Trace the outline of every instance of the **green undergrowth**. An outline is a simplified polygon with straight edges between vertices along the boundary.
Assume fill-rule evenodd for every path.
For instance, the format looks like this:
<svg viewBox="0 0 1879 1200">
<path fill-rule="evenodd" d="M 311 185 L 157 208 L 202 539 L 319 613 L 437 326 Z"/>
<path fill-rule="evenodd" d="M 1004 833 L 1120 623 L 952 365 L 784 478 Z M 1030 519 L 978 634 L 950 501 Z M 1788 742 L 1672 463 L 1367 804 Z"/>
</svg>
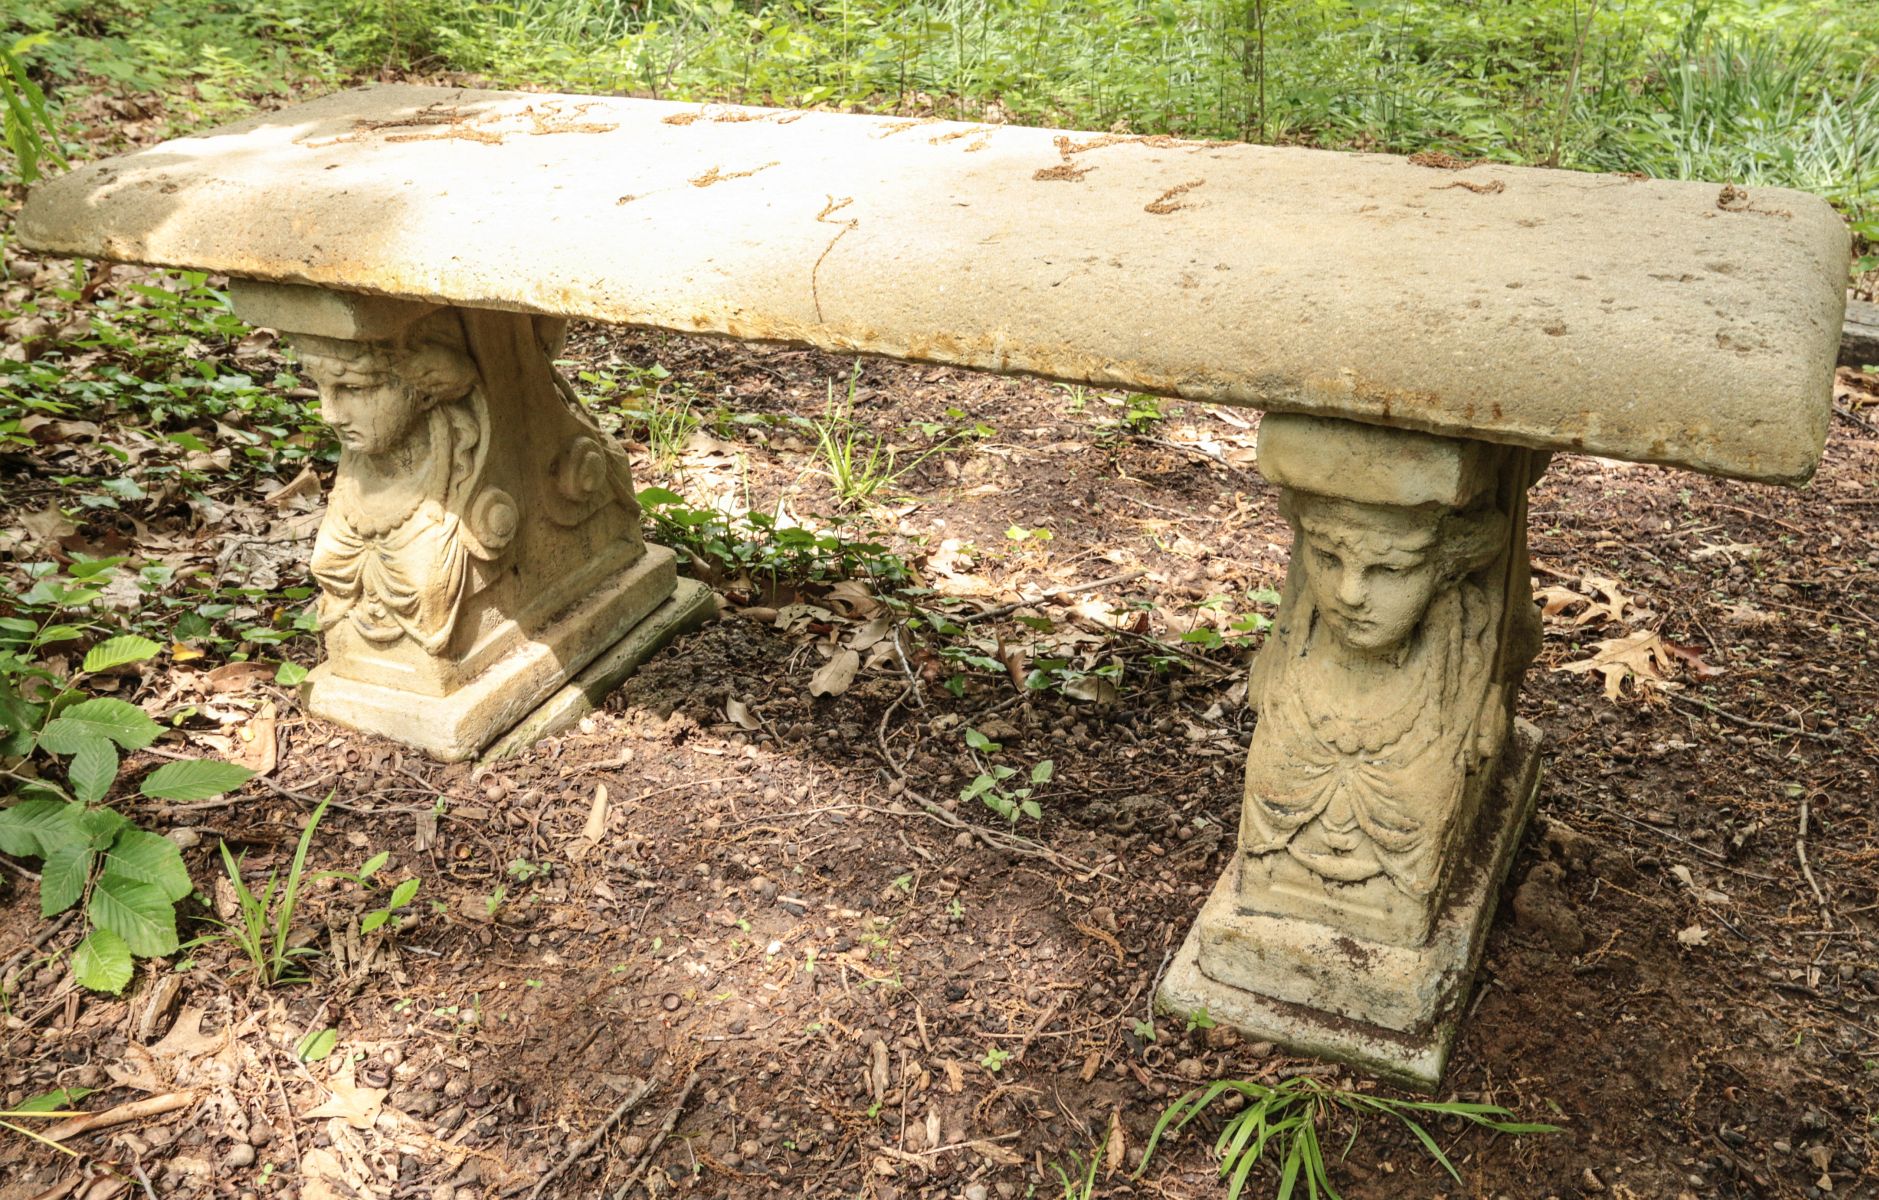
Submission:
<svg viewBox="0 0 1879 1200">
<path fill-rule="evenodd" d="M 727 512 L 709 506 L 695 505 L 669 489 L 654 487 L 642 490 L 638 495 L 650 539 L 675 549 L 691 572 L 713 584 L 740 583 L 759 596 L 773 596 L 785 585 L 829 583 L 846 579 L 868 579 L 890 594 L 909 583 L 913 576 L 905 559 L 890 550 L 863 518 L 837 520 L 812 528 L 760 511 Z"/>
<path fill-rule="evenodd" d="M 290 476 L 311 460 L 334 461 L 338 450 L 307 399 L 297 398 L 300 379 L 262 348 L 249 352 L 252 331 L 232 314 L 227 295 L 202 272 L 159 272 L 144 280 L 95 289 L 80 270 L 69 284 L 51 286 L 0 312 L 23 352 L 19 358 L 0 358 L 0 446 L 36 447 L 74 432 L 58 425 L 38 435 L 50 420 L 85 419 L 148 438 L 153 445 L 132 450 L 106 443 L 107 456 L 136 468 L 127 474 L 139 483 L 170 482 L 195 490 L 225 479 L 230 470 L 264 476 Z M 114 507 L 108 498 L 89 501 L 90 507 Z"/>
<path fill-rule="evenodd" d="M 149 663 L 163 653 L 159 642 L 130 633 L 93 637 L 87 609 L 102 599 L 110 570 L 92 563 L 67 578 L 43 578 L 0 619 L 0 802 L 0 853 L 40 860 L 39 891 L 42 915 L 49 919 L 73 909 L 80 913 L 83 935 L 69 956 L 74 977 L 84 988 L 120 992 L 132 978 L 134 958 L 167 956 L 179 948 L 175 907 L 194 891 L 176 844 L 138 826 L 108 802 L 118 787 L 122 753 L 150 748 L 166 728 L 137 705 L 103 692 L 122 683 L 122 671 Z M 241 785 L 253 774 L 246 767 L 215 760 L 185 759 L 163 763 L 143 776 L 135 790 L 144 799 L 186 803 L 209 799 Z M 65 648 L 90 643 L 75 665 Z"/>
</svg>

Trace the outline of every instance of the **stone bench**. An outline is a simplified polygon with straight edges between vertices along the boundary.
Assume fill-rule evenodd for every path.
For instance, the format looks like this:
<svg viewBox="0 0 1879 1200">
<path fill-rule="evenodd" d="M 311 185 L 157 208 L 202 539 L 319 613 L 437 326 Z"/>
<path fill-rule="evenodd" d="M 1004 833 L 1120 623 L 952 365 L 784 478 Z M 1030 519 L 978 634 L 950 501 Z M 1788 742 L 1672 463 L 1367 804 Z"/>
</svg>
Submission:
<svg viewBox="0 0 1879 1200">
<path fill-rule="evenodd" d="M 1827 204 L 1800 193 L 1288 149 L 930 121 L 562 96 L 382 87 L 328 98 L 78 169 L 33 191 L 18 228 L 34 249 L 228 274 L 239 314 L 292 338 L 345 448 L 312 561 L 328 655 L 307 689 L 311 711 L 460 759 L 699 618 L 707 597 L 676 582 L 671 553 L 643 543 L 627 462 L 586 417 L 550 364 L 570 317 L 942 363 L 1264 409 L 1257 456 L 1296 534 L 1280 612 L 1251 678 L 1259 719 L 1249 752 L 1238 852 L 1163 982 L 1160 1003 L 1426 1087 L 1439 1080 L 1498 892 L 1536 794 L 1538 732 L 1511 715 L 1516 688 L 1540 641 L 1525 552 L 1526 493 L 1554 451 L 1579 451 L 1765 482 L 1805 482 L 1825 441 L 1849 237 Z"/>
</svg>

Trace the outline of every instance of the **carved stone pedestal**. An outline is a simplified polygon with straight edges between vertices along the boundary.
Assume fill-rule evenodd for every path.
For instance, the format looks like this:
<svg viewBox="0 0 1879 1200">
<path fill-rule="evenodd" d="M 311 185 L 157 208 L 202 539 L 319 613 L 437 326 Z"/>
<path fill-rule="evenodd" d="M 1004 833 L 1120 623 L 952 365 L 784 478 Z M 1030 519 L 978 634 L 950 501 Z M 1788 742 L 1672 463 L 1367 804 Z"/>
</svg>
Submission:
<svg viewBox="0 0 1879 1200">
<path fill-rule="evenodd" d="M 393 738 L 449 761 L 470 757 L 520 723 L 593 661 L 626 639 L 643 644 L 700 617 L 701 598 L 691 588 L 675 606 L 676 570 L 671 551 L 645 544 L 626 458 L 583 412 L 552 367 L 565 323 L 490 310 L 456 308 L 293 286 L 236 281 L 232 298 L 243 319 L 286 333 L 320 391 L 323 415 L 341 438 L 341 461 L 311 561 L 328 656 L 304 685 L 310 711 L 342 724 Z"/>
<path fill-rule="evenodd" d="M 1539 731 L 1512 718 L 1514 691 L 1539 642 L 1525 545 L 1526 491 L 1544 467 L 1544 454 L 1321 418 L 1270 414 L 1262 421 L 1258 457 L 1294 530 L 1294 549 L 1277 619 L 1254 667 L 1248 697 L 1259 713 L 1249 752 L 1238 851 L 1164 979 L 1157 1003 L 1178 1014 L 1199 1009 L 1252 1037 L 1357 1065 L 1399 1082 L 1433 1089 L 1439 1082 L 1503 879 L 1534 801 Z"/>
</svg>

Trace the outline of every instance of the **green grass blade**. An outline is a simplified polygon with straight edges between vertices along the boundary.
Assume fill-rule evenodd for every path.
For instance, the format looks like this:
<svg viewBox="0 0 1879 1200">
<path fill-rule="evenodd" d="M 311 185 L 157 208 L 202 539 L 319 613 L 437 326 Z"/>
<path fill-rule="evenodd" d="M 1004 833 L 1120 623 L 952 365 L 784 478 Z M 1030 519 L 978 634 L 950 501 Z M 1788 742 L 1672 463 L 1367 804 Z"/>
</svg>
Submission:
<svg viewBox="0 0 1879 1200">
<path fill-rule="evenodd" d="M 1276 1200 L 1290 1200 L 1295 1190 L 1303 1158 L 1303 1141 L 1299 1135 L 1295 1134 L 1289 1139 Z M 1235 1200 L 1236 1193 L 1229 1193 L 1229 1200 Z"/>
<path fill-rule="evenodd" d="M 1232 1163 L 1236 1162 L 1245 1149 L 1247 1144 L 1265 1123 L 1263 1106 L 1257 1109 L 1248 1109 L 1232 1118 L 1223 1128 L 1216 1145 L 1216 1153 L 1223 1159 L 1221 1168 L 1223 1175 Z"/>
<path fill-rule="evenodd" d="M 1230 1200 L 1238 1196 L 1244 1187 L 1252 1169 L 1260 1160 L 1260 1152 L 1256 1149 L 1251 1153 L 1242 1155 L 1234 1166 L 1230 1182 L 1228 1195 Z M 1263 1146 L 1263 1137 L 1260 1142 Z"/>
<path fill-rule="evenodd" d="M 1423 1126 L 1405 1114 L 1397 1113 L 1398 1118 L 1418 1139 L 1430 1154 L 1459 1185 L 1462 1180 L 1452 1163 Z"/>
<path fill-rule="evenodd" d="M 1332 1200 L 1342 1200 L 1329 1180 L 1315 1122 L 1307 1120 L 1303 1123 L 1300 1134 L 1301 1140 L 1305 1143 L 1304 1160 L 1304 1171 L 1311 1200 L 1316 1200 L 1321 1191 Z"/>
<path fill-rule="evenodd" d="M 273 945 L 272 962 L 277 966 L 284 963 L 287 939 L 289 935 L 311 841 L 317 827 L 333 797 L 330 791 L 309 817 L 299 839 L 279 905 L 273 916 Z"/>
<path fill-rule="evenodd" d="M 1176 1126 L 1177 1120 L 1183 1111 L 1200 1093 L 1198 1089 L 1185 1094 L 1164 1110 L 1152 1130 L 1135 1173 L 1138 1178 L 1144 1173 L 1161 1139 L 1173 1124 L 1177 1128 L 1186 1123 L 1184 1119 Z"/>
</svg>

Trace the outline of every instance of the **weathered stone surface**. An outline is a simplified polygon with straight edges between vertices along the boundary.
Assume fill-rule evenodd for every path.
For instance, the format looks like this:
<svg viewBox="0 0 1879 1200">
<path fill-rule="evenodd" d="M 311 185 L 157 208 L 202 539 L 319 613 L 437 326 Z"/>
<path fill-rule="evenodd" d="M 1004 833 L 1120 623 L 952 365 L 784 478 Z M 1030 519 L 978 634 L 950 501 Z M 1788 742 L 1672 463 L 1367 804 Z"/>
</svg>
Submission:
<svg viewBox="0 0 1879 1200">
<path fill-rule="evenodd" d="M 1529 450 L 1276 413 L 1262 421 L 1258 451 L 1262 472 L 1282 487 L 1280 503 L 1294 530 L 1294 547 L 1277 619 L 1252 671 L 1248 694 L 1260 717 L 1249 747 L 1238 866 L 1240 910 L 1320 922 L 1373 941 L 1414 947 L 1426 940 L 1506 739 L 1517 682 L 1540 642 L 1526 559 L 1526 493 L 1546 458 Z"/>
<path fill-rule="evenodd" d="M 1261 423 L 1258 458 L 1294 530 L 1294 547 L 1278 615 L 1251 673 L 1247 699 L 1259 712 L 1247 759 L 1238 853 L 1190 934 L 1182 974 L 1164 997 L 1206 994 L 1215 1019 L 1311 1053 L 1327 1052 L 1434 1086 L 1453 1033 L 1452 1009 L 1465 994 L 1493 903 L 1531 804 L 1538 731 L 1515 731 L 1512 698 L 1540 639 L 1525 553 L 1526 492 L 1545 465 L 1544 452 L 1292 414 L 1270 414 Z"/>
<path fill-rule="evenodd" d="M 1384 156 L 829 114 L 390 86 L 340 94 L 75 170 L 34 190 L 18 228 L 33 248 L 406 298 L 786 341 L 1362 421 L 1551 450 L 1579 450 L 1760 480 L 1799 482 L 1811 473 L 1825 438 L 1849 236 L 1827 204 L 1804 193 L 1757 188 L 1723 206 L 1716 186 L 1485 165 L 1455 174 Z"/>
<path fill-rule="evenodd" d="M 670 597 L 550 697 L 481 756 L 486 762 L 514 755 L 540 739 L 564 731 L 598 708 L 632 673 L 675 638 L 699 627 L 717 615 L 717 607 L 711 588 L 695 580 L 680 577 Z"/>
<path fill-rule="evenodd" d="M 358 296 L 290 285 L 238 281 L 232 292 L 237 312 L 287 333 L 320 391 L 322 413 L 342 442 L 340 463 L 308 567 L 321 590 L 318 612 L 328 655 L 305 682 L 310 711 L 346 725 L 391 737 L 450 761 L 469 757 L 498 737 L 666 602 L 677 582 L 673 554 L 644 544 L 627 460 L 573 399 L 551 364 L 566 329 L 557 319 Z"/>
<path fill-rule="evenodd" d="M 1539 730 L 1518 720 L 1510 735 L 1508 749 L 1456 878 L 1426 942 L 1414 947 L 1378 942 L 1315 922 L 1241 913 L 1233 873 L 1223 876 L 1165 975 L 1155 1000 L 1160 1010 L 1182 1017 L 1204 1008 L 1211 1019 L 1251 1038 L 1276 1042 L 1297 1052 L 1349 1063 L 1397 1083 L 1427 1091 L 1438 1089 L 1468 998 L 1502 884 L 1534 806 L 1539 776 Z M 1224 980 L 1214 973 L 1222 960 L 1234 964 Z"/>
<path fill-rule="evenodd" d="M 1839 364 L 1857 369 L 1879 364 L 1879 304 L 1862 301 L 1849 301 L 1841 340 Z"/>
</svg>

